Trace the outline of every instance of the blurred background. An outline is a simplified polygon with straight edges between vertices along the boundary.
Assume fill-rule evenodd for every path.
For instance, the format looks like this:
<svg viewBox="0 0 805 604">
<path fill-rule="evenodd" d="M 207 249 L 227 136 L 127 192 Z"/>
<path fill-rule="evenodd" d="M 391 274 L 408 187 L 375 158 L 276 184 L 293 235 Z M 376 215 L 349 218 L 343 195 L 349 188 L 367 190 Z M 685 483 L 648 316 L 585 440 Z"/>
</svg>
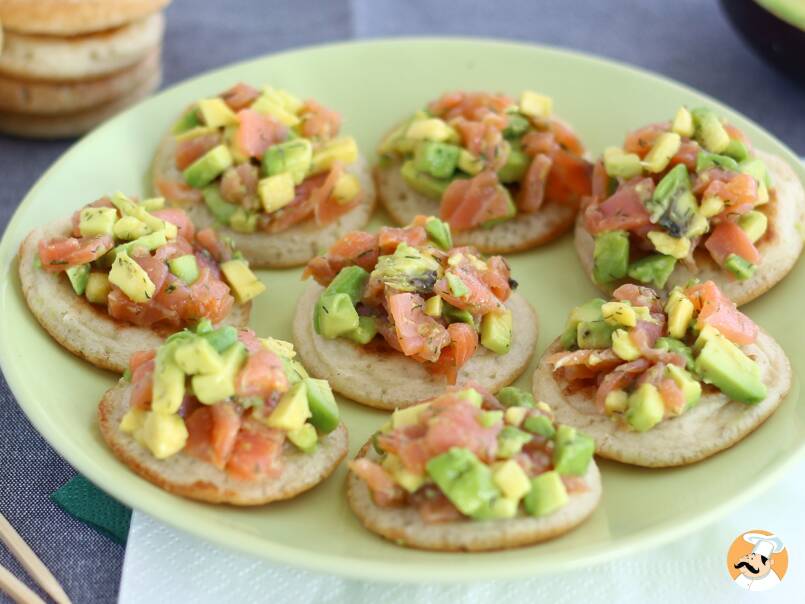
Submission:
<svg viewBox="0 0 805 604">
<path fill-rule="evenodd" d="M 573 2 L 538 0 L 500 0 L 495 3 L 459 0 L 447 3 L 424 0 L 295 0 L 291 2 L 275 0 L 175 0 L 167 8 L 162 54 L 162 87 L 231 62 L 298 47 L 344 40 L 397 36 L 445 35 L 494 37 L 550 45 L 587 52 L 647 69 L 687 84 L 717 98 L 764 126 L 799 154 L 805 156 L 805 86 L 801 85 L 803 50 L 783 60 L 794 77 L 784 75 L 759 56 L 732 25 L 718 0 L 620 0 Z M 75 474 L 35 432 L 14 402 L 4 381 L 0 382 L 0 458 L 18 460 L 0 485 L 0 502 L 13 500 L 28 510 L 17 521 L 48 566 L 57 568 L 68 593 L 91 593 L 95 601 L 112 601 L 116 595 L 124 549 L 104 539 L 51 504 L 48 495 Z M 0 135 L 0 174 L 4 175 L 0 196 L 0 231 L 4 229 L 18 203 L 39 177 L 73 141 L 28 140 Z M 805 35 L 764 17 L 753 0 L 723 0 L 755 45 L 778 57 Z M 802 0 L 760 0 L 765 4 L 804 6 Z M 0 551 L 0 562 L 20 574 L 18 567 Z M 590 111 L 595 111 L 595 90 L 589 90 Z M 37 516 L 56 520 L 37 524 Z M 136 139 L 121 145 L 137 145 Z"/>
</svg>

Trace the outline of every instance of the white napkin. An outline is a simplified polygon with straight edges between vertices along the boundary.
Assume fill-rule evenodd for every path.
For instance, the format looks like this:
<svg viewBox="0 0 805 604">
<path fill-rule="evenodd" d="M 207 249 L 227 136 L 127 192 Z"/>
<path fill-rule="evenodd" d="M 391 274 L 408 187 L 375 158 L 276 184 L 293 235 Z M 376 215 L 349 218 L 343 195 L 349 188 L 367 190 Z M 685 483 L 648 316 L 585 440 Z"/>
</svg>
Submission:
<svg viewBox="0 0 805 604">
<path fill-rule="evenodd" d="M 126 553 L 119 597 L 120 604 L 151 604 L 155 602 L 236 603 L 268 601 L 273 602 L 375 604 L 427 602 L 473 603 L 568 602 L 605 603 L 754 602 L 801 602 L 805 600 L 805 524 L 802 519 L 803 487 L 805 483 L 805 460 L 770 490 L 714 523 L 675 542 L 656 549 L 581 570 L 525 580 L 446 585 L 420 585 L 367 583 L 290 568 L 226 550 L 171 528 L 142 513 L 134 512 Z M 727 551 L 737 535 L 752 529 L 768 530 L 780 535 L 789 551 L 789 568 L 781 585 L 769 592 L 746 592 L 731 583 L 726 564 Z"/>
</svg>

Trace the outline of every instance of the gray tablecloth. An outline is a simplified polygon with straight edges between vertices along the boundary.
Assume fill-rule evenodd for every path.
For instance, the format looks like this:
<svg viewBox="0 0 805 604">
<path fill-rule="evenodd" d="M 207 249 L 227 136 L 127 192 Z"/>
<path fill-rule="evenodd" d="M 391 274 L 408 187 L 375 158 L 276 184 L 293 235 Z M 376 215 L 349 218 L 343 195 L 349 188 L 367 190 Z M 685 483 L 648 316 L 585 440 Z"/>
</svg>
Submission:
<svg viewBox="0 0 805 604">
<path fill-rule="evenodd" d="M 457 0 L 452 2 L 383 0 L 296 0 L 292 2 L 244 0 L 176 0 L 169 9 L 163 61 L 166 85 L 229 62 L 289 48 L 344 39 L 388 36 L 449 34 L 507 38 L 579 49 L 638 65 L 679 80 L 715 96 L 763 124 L 800 154 L 805 154 L 805 90 L 779 76 L 746 48 L 729 26 L 714 0 L 623 0 L 568 2 L 527 0 L 488 2 Z M 124 550 L 66 515 L 53 505 L 47 495 L 70 479 L 75 471 L 44 442 L 20 411 L 4 380 L 0 379 L 0 509 L 55 574 L 75 602 L 110 602 L 116 597 Z M 38 142 L 0 138 L 0 221 L 3 231 L 19 201 L 43 171 L 69 146 L 69 142 Z M 4 548 L 0 547 L 0 563 L 22 577 L 24 573 Z"/>
</svg>

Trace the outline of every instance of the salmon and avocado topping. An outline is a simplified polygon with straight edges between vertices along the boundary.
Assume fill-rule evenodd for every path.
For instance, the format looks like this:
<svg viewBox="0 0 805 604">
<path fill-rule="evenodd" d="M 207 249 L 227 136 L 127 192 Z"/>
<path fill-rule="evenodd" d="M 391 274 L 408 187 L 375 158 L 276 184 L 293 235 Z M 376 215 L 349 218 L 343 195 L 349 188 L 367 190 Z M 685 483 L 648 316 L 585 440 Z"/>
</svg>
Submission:
<svg viewBox="0 0 805 604">
<path fill-rule="evenodd" d="M 687 109 L 681 106 L 672 121 L 650 125 L 628 134 L 623 147 L 609 147 L 594 167 L 593 194 L 583 214 L 583 226 L 594 238 L 593 278 L 600 284 L 615 284 L 626 279 L 663 288 L 678 262 L 696 268 L 695 252 L 702 250 L 733 279 L 746 280 L 753 276 L 761 257 L 757 244 L 767 232 L 770 205 L 775 202 L 775 190 L 763 160 L 756 157 L 746 136 L 708 108 Z"/>
<path fill-rule="evenodd" d="M 500 255 L 485 259 L 472 247 L 453 247 L 450 226 L 438 218 L 418 216 L 410 226 L 402 228 L 382 227 L 378 234 L 350 232 L 331 247 L 327 254 L 312 259 L 302 275 L 306 278 L 311 276 L 325 288 L 315 307 L 313 319 L 316 332 L 326 338 L 345 338 L 372 350 L 398 352 L 426 366 L 433 374 L 444 375 L 449 383 L 455 383 L 458 371 L 474 354 L 479 344 L 492 352 L 502 355 L 510 350 L 512 339 L 512 314 L 505 304 L 517 282 L 511 280 L 509 265 Z"/>
<path fill-rule="evenodd" d="M 400 161 L 401 176 L 413 191 L 440 202 L 440 217 L 456 231 L 492 226 L 516 217 L 518 213 L 536 213 L 547 202 L 575 205 L 591 191 L 591 166 L 583 157 L 584 149 L 580 141 L 568 127 L 552 117 L 552 99 L 535 92 L 522 92 L 519 103 L 505 95 L 480 92 L 451 92 L 434 101 L 406 121 L 383 140 L 379 148 L 380 162 Z"/>
<path fill-rule="evenodd" d="M 219 240 L 214 231 L 207 229 L 197 232 L 184 210 L 164 208 L 164 198 L 151 198 L 139 202 L 118 193 L 91 203 L 73 214 L 71 236 L 39 241 L 38 247 L 38 267 L 45 271 L 64 274 L 76 295 L 99 307 L 104 307 L 112 318 L 143 327 L 180 328 L 206 318 L 217 324 L 227 317 L 235 302 L 244 304 L 266 289 L 250 270 L 248 264 L 232 246 Z"/>
<path fill-rule="evenodd" d="M 667 419 L 679 416 L 696 405 L 708 390 L 724 394 L 728 399 L 749 405 L 757 404 L 766 398 L 767 391 L 758 365 L 743 348 L 756 342 L 758 326 L 738 309 L 711 281 L 673 288 L 664 305 L 652 289 L 626 283 L 615 290 L 611 302 L 597 298 L 573 309 L 560 340 L 563 350 L 548 357 L 554 376 L 567 392 L 589 392 L 598 410 L 632 431 L 645 432 Z"/>
<path fill-rule="evenodd" d="M 259 338 L 250 330 L 237 330 L 231 326 L 215 328 L 205 319 L 193 330 L 185 330 L 170 336 L 159 349 L 137 353 L 131 357 L 129 370 L 122 378 L 131 382 L 130 407 L 121 420 L 119 430 L 131 435 L 156 458 L 162 460 L 184 453 L 211 464 L 236 479 L 247 480 L 278 476 L 283 468 L 282 451 L 286 440 L 303 453 L 314 453 L 320 436 L 335 430 L 340 422 L 338 408 L 328 382 L 311 378 L 297 360 L 292 343 L 270 338 Z"/>
<path fill-rule="evenodd" d="M 547 516 L 562 508 L 572 494 L 588 490 L 584 478 L 596 447 L 593 440 L 570 426 L 555 424 L 550 406 L 536 401 L 530 394 L 513 387 L 503 388 L 496 397 L 479 389 L 455 389 L 419 405 L 395 411 L 389 420 L 371 439 L 379 459 L 358 458 L 349 464 L 350 470 L 368 485 L 374 503 L 379 506 L 413 506 L 427 524 L 463 520 L 509 519 L 518 516 Z"/>
<path fill-rule="evenodd" d="M 363 194 L 358 178 L 345 169 L 358 160 L 358 147 L 353 137 L 339 137 L 340 115 L 313 100 L 302 101 L 286 91 L 266 86 L 259 90 L 242 82 L 217 96 L 200 100 L 187 109 L 171 130 L 176 143 L 175 166 L 181 173 L 181 182 L 164 178 L 155 183 L 161 194 L 173 202 L 204 203 L 218 222 L 238 232 L 281 232 L 298 223 L 312 219 L 319 225 L 329 224 L 358 205 Z"/>
</svg>

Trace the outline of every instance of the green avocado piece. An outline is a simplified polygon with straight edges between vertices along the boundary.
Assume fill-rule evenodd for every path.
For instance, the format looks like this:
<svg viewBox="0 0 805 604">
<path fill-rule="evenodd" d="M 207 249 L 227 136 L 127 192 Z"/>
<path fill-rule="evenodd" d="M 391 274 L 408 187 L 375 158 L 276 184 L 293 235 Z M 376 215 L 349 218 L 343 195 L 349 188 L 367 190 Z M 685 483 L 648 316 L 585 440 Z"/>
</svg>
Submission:
<svg viewBox="0 0 805 604">
<path fill-rule="evenodd" d="M 667 375 L 673 380 L 683 393 L 686 401 L 685 410 L 694 406 L 699 402 L 702 392 L 701 384 L 686 370 L 673 364 L 668 364 L 666 370 Z"/>
<path fill-rule="evenodd" d="M 737 139 L 731 139 L 728 145 L 722 152 L 723 155 L 728 156 L 739 162 L 746 160 L 749 156 L 749 151 L 746 145 L 741 141 Z"/>
<path fill-rule="evenodd" d="M 507 310 L 503 312 L 490 312 L 485 314 L 481 320 L 480 337 L 480 341 L 481 345 L 495 353 L 501 355 L 508 353 L 511 347 L 512 341 L 512 329 L 513 327 L 511 311 Z"/>
<path fill-rule="evenodd" d="M 530 415 L 525 420 L 522 427 L 527 431 L 544 437 L 550 439 L 554 438 L 556 431 L 552 421 L 547 416 L 541 415 Z"/>
<path fill-rule="evenodd" d="M 202 190 L 202 194 L 206 205 L 209 210 L 218 221 L 225 225 L 229 225 L 231 219 L 233 215 L 241 207 L 235 204 L 230 203 L 224 200 L 220 193 L 219 187 L 215 184 L 211 184 Z"/>
<path fill-rule="evenodd" d="M 101 264 L 110 267 L 119 254 L 124 253 L 130 255 L 135 248 L 142 248 L 150 252 L 166 244 L 167 240 L 164 231 L 157 231 L 133 240 L 119 245 L 111 250 L 101 258 Z"/>
<path fill-rule="evenodd" d="M 517 112 L 507 113 L 507 124 L 503 131 L 504 138 L 509 139 L 518 139 L 528 131 L 530 127 L 530 122 L 527 118 Z"/>
<path fill-rule="evenodd" d="M 714 153 L 721 153 L 726 149 L 730 142 L 730 138 L 728 134 L 717 115 L 712 110 L 705 108 L 698 108 L 691 111 L 693 118 L 695 131 L 694 132 L 694 138 L 706 149 Z"/>
<path fill-rule="evenodd" d="M 441 265 L 432 256 L 402 242 L 392 255 L 384 255 L 379 258 L 373 271 L 372 276 L 399 291 L 404 292 L 431 293 L 440 273 Z"/>
<path fill-rule="evenodd" d="M 498 171 L 498 178 L 501 183 L 518 183 L 529 168 L 530 162 L 530 158 L 526 153 L 519 149 L 512 147 L 509 152 L 506 162 Z"/>
<path fill-rule="evenodd" d="M 688 174 L 687 167 L 683 164 L 678 164 L 665 175 L 657 185 L 651 199 L 645 204 L 651 216 L 651 221 L 663 227 L 670 236 L 678 238 L 685 236 L 694 218 L 697 214 L 698 206 L 694 195 L 691 190 L 690 178 Z"/>
<path fill-rule="evenodd" d="M 507 459 L 519 453 L 524 445 L 532 440 L 532 435 L 513 426 L 505 426 L 498 435 L 498 443 L 497 458 Z"/>
<path fill-rule="evenodd" d="M 756 210 L 752 210 L 740 216 L 738 223 L 741 228 L 746 233 L 750 240 L 754 243 L 761 239 L 768 229 L 768 217 L 762 212 Z"/>
<path fill-rule="evenodd" d="M 186 342 L 177 344 L 174 353 L 174 360 L 179 367 L 186 375 L 205 374 L 216 373 L 222 369 L 222 360 L 220 355 L 212 346 L 207 339 L 200 337 L 195 337 Z"/>
<path fill-rule="evenodd" d="M 237 329 L 231 325 L 227 325 L 199 334 L 203 338 L 208 341 L 217 352 L 222 353 L 238 341 Z"/>
<path fill-rule="evenodd" d="M 576 307 L 572 310 L 566 323 L 565 329 L 561 337 L 561 343 L 564 349 L 569 349 L 577 345 L 577 334 L 579 322 L 603 321 L 602 307 L 605 303 L 605 300 L 598 298 L 594 298 L 583 304 Z"/>
<path fill-rule="evenodd" d="M 345 293 L 336 293 L 321 296 L 317 304 L 319 333 L 325 338 L 334 339 L 359 328 L 359 316 L 349 295 Z"/>
<path fill-rule="evenodd" d="M 296 186 L 304 180 L 312 165 L 313 147 L 310 140 L 303 138 L 298 138 L 268 147 L 262 159 L 263 170 L 267 176 L 273 176 L 286 172 L 290 173 Z"/>
<path fill-rule="evenodd" d="M 636 261 L 630 264 L 627 275 L 631 278 L 646 284 L 651 284 L 662 289 L 673 271 L 675 267 L 676 261 L 674 257 L 658 253 L 647 256 Z"/>
<path fill-rule="evenodd" d="M 725 260 L 724 267 L 728 270 L 735 276 L 737 280 L 742 281 L 751 278 L 754 274 L 756 266 L 742 257 L 732 252 Z"/>
<path fill-rule="evenodd" d="M 90 263 L 70 267 L 66 271 L 67 276 L 71 284 L 73 289 L 77 295 L 83 295 L 86 289 L 90 273 Z"/>
<path fill-rule="evenodd" d="M 699 151 L 697 155 L 696 166 L 696 172 L 702 172 L 710 168 L 715 167 L 737 172 L 739 168 L 737 161 L 733 158 L 726 155 L 721 155 L 704 151 Z"/>
<path fill-rule="evenodd" d="M 585 474 L 595 451 L 595 443 L 593 439 L 586 435 L 578 432 L 575 428 L 567 425 L 560 425 L 556 431 L 553 458 L 554 469 L 561 475 L 573 475 L 580 476 Z"/>
<path fill-rule="evenodd" d="M 171 273 L 188 285 L 192 285 L 199 277 L 199 270 L 197 261 L 195 255 L 191 254 L 187 254 L 182 256 L 174 258 L 168 260 L 168 265 Z"/>
<path fill-rule="evenodd" d="M 485 428 L 489 428 L 503 421 L 503 411 L 499 410 L 490 410 L 488 411 L 482 411 L 478 417 L 478 423 Z"/>
<path fill-rule="evenodd" d="M 626 153 L 623 149 L 616 147 L 611 147 L 604 150 L 603 159 L 605 170 L 608 176 L 629 179 L 642 174 L 643 168 L 640 157 L 634 153 Z"/>
<path fill-rule="evenodd" d="M 437 200 L 441 200 L 442 195 L 449 185 L 451 181 L 447 179 L 439 179 L 418 170 L 413 160 L 407 160 L 400 168 L 401 174 L 406 183 L 411 189 L 420 194 L 431 199 Z"/>
<path fill-rule="evenodd" d="M 770 175 L 764 161 L 758 158 L 754 158 L 739 162 L 739 168 L 741 172 L 751 175 L 759 184 L 764 184 L 768 187 L 772 186 L 772 183 Z"/>
<path fill-rule="evenodd" d="M 340 418 L 339 410 L 330 386 L 327 380 L 311 378 L 302 379 L 306 386 L 307 398 L 309 409 L 311 413 L 310 423 L 323 433 L 329 433 L 339 426 Z"/>
<path fill-rule="evenodd" d="M 452 239 L 450 226 L 445 222 L 435 217 L 431 216 L 425 221 L 425 230 L 429 239 L 438 247 L 445 251 L 449 250 L 452 246 Z"/>
<path fill-rule="evenodd" d="M 202 125 L 199 119 L 196 106 L 194 105 L 187 109 L 176 121 L 173 125 L 171 131 L 174 136 L 181 134 L 194 128 Z"/>
<path fill-rule="evenodd" d="M 532 408 L 536 406 L 536 401 L 531 393 L 519 388 L 512 386 L 506 386 L 497 393 L 496 397 L 501 404 L 506 408 L 515 406 L 520 407 L 527 407 Z"/>
<path fill-rule="evenodd" d="M 614 230 L 600 233 L 595 237 L 593 276 L 597 283 L 604 284 L 612 282 L 622 278 L 627 275 L 629 260 L 629 237 L 627 232 L 622 230 Z"/>
<path fill-rule="evenodd" d="M 288 440 L 304 453 L 312 453 L 316 448 L 318 440 L 318 436 L 315 427 L 309 423 L 305 423 L 301 428 L 287 432 Z"/>
<path fill-rule="evenodd" d="M 626 417 L 628 424 L 635 430 L 639 432 L 646 432 L 663 419 L 665 409 L 662 397 L 656 387 L 652 384 L 648 383 L 644 383 L 633 393 L 629 396 Z"/>
<path fill-rule="evenodd" d="M 432 458 L 426 464 L 427 473 L 445 495 L 461 513 L 470 516 L 484 507 L 500 496 L 500 492 L 495 485 L 490 468 L 485 465 L 468 449 L 455 447 L 447 452 Z"/>
<path fill-rule="evenodd" d="M 337 294 L 346 294 L 353 305 L 359 301 L 361 297 L 365 286 L 369 278 L 369 273 L 359 266 L 344 267 L 322 293 L 314 308 L 314 327 L 317 333 L 321 333 L 320 328 L 320 320 L 324 313 L 322 308 L 324 300 Z"/>
<path fill-rule="evenodd" d="M 205 404 L 214 404 L 233 396 L 235 392 L 235 380 L 238 372 L 249 355 L 245 347 L 241 342 L 237 341 L 221 354 L 222 366 L 221 371 L 207 375 L 194 375 L 191 381 L 193 392 L 200 401 Z"/>
<path fill-rule="evenodd" d="M 524 498 L 523 503 L 526 512 L 532 516 L 544 516 L 552 513 L 564 506 L 569 500 L 566 488 L 557 471 L 553 470 L 541 474 L 531 480 L 531 488 Z"/>
<path fill-rule="evenodd" d="M 680 355 L 686 359 L 686 367 L 690 370 L 692 370 L 694 361 L 691 348 L 683 343 L 682 341 L 672 337 L 664 336 L 657 339 L 653 347 L 660 350 L 666 350 Z"/>
<path fill-rule="evenodd" d="M 201 189 L 210 183 L 233 164 L 233 158 L 230 151 L 226 145 L 221 144 L 210 150 L 194 162 L 183 171 L 183 176 L 187 184 L 194 188 Z"/>
<path fill-rule="evenodd" d="M 438 179 L 449 179 L 456 170 L 460 151 L 460 147 L 452 144 L 426 140 L 418 142 L 415 148 L 414 165 L 419 172 L 426 173 Z"/>
<path fill-rule="evenodd" d="M 576 341 L 579 347 L 583 349 L 605 349 L 611 347 L 612 343 L 612 334 L 618 326 L 602 320 L 595 321 L 585 321 L 579 322 L 577 326 Z"/>
<path fill-rule="evenodd" d="M 721 334 L 717 334 L 707 339 L 696 359 L 694 367 L 696 372 L 705 383 L 712 384 L 731 399 L 748 404 L 754 404 L 766 399 L 767 389 L 761 378 L 759 366 L 734 344 Z"/>
<path fill-rule="evenodd" d="M 465 323 L 474 327 L 475 325 L 474 319 L 471 313 L 465 309 L 459 309 L 445 302 L 443 305 L 443 310 L 442 314 L 445 319 L 447 319 L 448 323 Z"/>
<path fill-rule="evenodd" d="M 369 316 L 359 316 L 359 322 L 358 326 L 355 330 L 345 333 L 343 336 L 361 345 L 364 345 L 370 342 L 377 334 L 376 318 Z"/>
<path fill-rule="evenodd" d="M 452 295 L 456 298 L 462 298 L 468 296 L 469 292 L 469 289 L 459 276 L 453 273 L 447 273 L 445 276 Z"/>
</svg>

